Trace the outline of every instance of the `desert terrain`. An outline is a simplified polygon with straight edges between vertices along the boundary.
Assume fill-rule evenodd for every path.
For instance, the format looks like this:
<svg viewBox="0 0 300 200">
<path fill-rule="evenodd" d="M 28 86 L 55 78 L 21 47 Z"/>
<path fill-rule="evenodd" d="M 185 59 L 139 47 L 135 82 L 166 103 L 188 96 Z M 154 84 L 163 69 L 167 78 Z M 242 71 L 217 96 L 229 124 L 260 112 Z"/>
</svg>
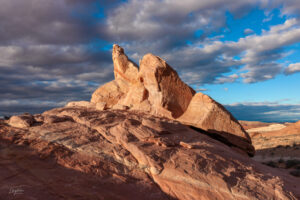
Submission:
<svg viewBox="0 0 300 200">
<path fill-rule="evenodd" d="M 299 164 L 291 164 L 291 160 L 299 157 L 299 123 L 284 125 L 240 122 L 220 104 L 204 93 L 197 93 L 180 79 L 176 71 L 164 60 L 152 54 L 146 54 L 138 66 L 128 59 L 123 48 L 114 44 L 112 54 L 115 79 L 101 86 L 93 93 L 90 101 L 68 102 L 66 106 L 46 111 L 40 114 L 31 114 L 27 113 L 0 120 L 0 175 L 1 179 L 0 196 L 5 199 L 155 199 L 263 199 L 300 199 L 300 194 L 298 172 Z M 271 165 L 271 161 L 276 163 Z"/>
<path fill-rule="evenodd" d="M 245 121 L 240 121 L 240 122 L 251 137 L 252 143 L 256 149 L 256 153 L 253 159 L 257 161 L 276 168 L 287 170 L 290 174 L 295 176 L 300 177 L 300 121 L 293 123 L 280 123 L 282 124 L 274 123 L 251 122 Z"/>
</svg>

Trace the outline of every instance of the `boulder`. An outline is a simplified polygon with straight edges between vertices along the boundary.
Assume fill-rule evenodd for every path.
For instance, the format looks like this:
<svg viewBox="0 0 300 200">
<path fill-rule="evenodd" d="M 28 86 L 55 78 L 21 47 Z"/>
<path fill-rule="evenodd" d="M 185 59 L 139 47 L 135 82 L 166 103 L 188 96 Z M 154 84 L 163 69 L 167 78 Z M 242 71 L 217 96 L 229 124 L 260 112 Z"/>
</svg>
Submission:
<svg viewBox="0 0 300 200">
<path fill-rule="evenodd" d="M 29 114 L 22 114 L 24 115 L 13 116 L 9 119 L 8 124 L 13 127 L 22 128 L 29 128 L 35 121 L 33 116 Z"/>
<path fill-rule="evenodd" d="M 197 93 L 192 99 L 187 109 L 183 115 L 177 119 L 179 121 L 185 124 L 191 125 L 198 128 L 202 129 L 212 134 L 223 138 L 224 142 L 229 142 L 234 146 L 239 148 L 243 150 L 253 157 L 255 151 L 251 143 L 251 140 L 248 134 L 239 123 L 222 105 L 218 103 L 208 96 L 201 93 Z"/>
<path fill-rule="evenodd" d="M 195 91 L 183 82 L 181 80 L 178 75 L 176 71 L 171 68 L 164 60 L 159 57 L 152 54 L 146 54 L 143 58 L 140 63 L 139 79 L 144 85 L 148 92 L 148 99 L 152 107 L 152 114 L 161 114 L 167 117 L 172 118 L 177 118 L 183 114 L 187 108 L 192 98 L 195 93 Z"/>
</svg>

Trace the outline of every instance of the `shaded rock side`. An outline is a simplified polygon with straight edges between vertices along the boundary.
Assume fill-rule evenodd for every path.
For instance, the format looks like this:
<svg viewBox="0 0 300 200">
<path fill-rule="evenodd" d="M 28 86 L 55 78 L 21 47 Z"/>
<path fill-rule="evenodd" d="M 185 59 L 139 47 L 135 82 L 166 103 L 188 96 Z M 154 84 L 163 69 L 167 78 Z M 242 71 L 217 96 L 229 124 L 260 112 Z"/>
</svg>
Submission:
<svg viewBox="0 0 300 200">
<path fill-rule="evenodd" d="M 148 99 L 152 107 L 152 112 L 155 114 L 161 114 L 170 118 L 177 118 L 183 114 L 187 108 L 192 98 L 195 93 L 195 91 L 183 82 L 181 80 L 178 75 L 176 71 L 171 68 L 164 60 L 152 54 L 146 54 L 140 62 L 139 78 L 149 93 Z M 170 112 L 171 116 L 168 116 Z"/>
<path fill-rule="evenodd" d="M 222 200 L 241 199 L 299 199 L 299 185 L 296 178 L 278 170 L 260 164 L 234 151 L 230 147 L 207 136 L 203 130 L 196 131 L 176 121 L 161 117 L 157 117 L 150 114 L 134 111 L 111 110 L 99 111 L 91 108 L 75 107 L 66 107 L 45 111 L 40 118 L 45 119 L 52 115 L 64 120 L 55 121 L 51 120 L 42 121 L 26 129 L 19 129 L 4 125 L 0 125 L 0 139 L 16 145 L 24 145 L 40 154 L 35 161 L 34 167 L 23 163 L 27 158 L 17 160 L 19 164 L 18 169 L 23 173 L 15 173 L 16 166 L 9 165 L 9 154 L 0 154 L 1 156 L 6 155 L 1 164 L 2 169 L 8 172 L 2 179 L 9 177 L 5 182 L 27 185 L 39 192 L 25 193 L 21 198 L 30 199 L 41 197 L 40 192 L 51 194 L 51 199 L 58 199 L 62 197 L 69 199 L 178 199 L 190 200 L 197 199 L 205 200 L 216 199 Z M 7 189 L 4 184 L 0 186 L 0 194 L 7 194 Z M 52 164 L 47 167 L 40 165 L 39 159 Z M 47 171 L 54 175 L 49 176 Z"/>
<path fill-rule="evenodd" d="M 224 138 L 227 142 L 231 143 L 238 148 L 246 152 L 253 157 L 255 151 L 251 143 L 251 140 L 248 134 L 239 123 L 223 106 L 212 99 L 208 96 L 201 93 L 197 93 L 193 98 L 184 114 L 179 118 L 177 120 L 185 124 L 191 125 L 199 128 L 209 132 L 213 134 L 216 134 Z"/>
</svg>

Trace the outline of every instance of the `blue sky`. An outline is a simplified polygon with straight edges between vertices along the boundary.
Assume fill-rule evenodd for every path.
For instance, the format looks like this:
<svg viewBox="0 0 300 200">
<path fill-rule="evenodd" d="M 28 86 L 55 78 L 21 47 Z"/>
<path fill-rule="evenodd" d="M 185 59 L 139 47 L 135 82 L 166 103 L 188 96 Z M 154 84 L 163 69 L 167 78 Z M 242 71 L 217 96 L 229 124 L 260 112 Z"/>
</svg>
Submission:
<svg viewBox="0 0 300 200">
<path fill-rule="evenodd" d="M 64 105 L 67 101 L 80 100 L 89 100 L 92 92 L 100 85 L 113 79 L 113 69 L 111 57 L 111 48 L 114 43 L 121 45 L 131 59 L 137 62 L 145 54 L 151 52 L 165 59 L 179 74 L 181 78 L 196 90 L 207 94 L 224 105 L 237 119 L 244 120 L 276 121 L 280 122 L 300 120 L 300 95 L 299 91 L 300 79 L 300 5 L 298 0 L 227 0 L 225 5 L 223 0 L 204 1 L 200 0 L 127 0 L 56 0 L 26 0 L 20 1 L 0 0 L 0 84 L 5 87 L 0 87 L 0 115 L 9 115 L 24 112 L 38 113 L 51 108 Z"/>
</svg>

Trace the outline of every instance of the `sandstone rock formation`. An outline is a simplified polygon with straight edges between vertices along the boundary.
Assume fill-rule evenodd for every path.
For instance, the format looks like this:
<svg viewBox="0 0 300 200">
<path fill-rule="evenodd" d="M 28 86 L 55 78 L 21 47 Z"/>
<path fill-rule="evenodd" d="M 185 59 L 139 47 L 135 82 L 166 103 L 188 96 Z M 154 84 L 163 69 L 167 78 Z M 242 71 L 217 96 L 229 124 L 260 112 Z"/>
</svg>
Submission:
<svg viewBox="0 0 300 200">
<path fill-rule="evenodd" d="M 24 185 L 22 199 L 138 199 L 202 199 L 227 199 L 295 199 L 300 198 L 298 179 L 278 170 L 260 164 L 245 156 L 233 150 L 228 146 L 207 136 L 204 130 L 194 130 L 174 120 L 137 111 L 107 110 L 99 111 L 94 108 L 78 106 L 71 106 L 47 111 L 40 115 L 33 116 L 40 121 L 22 129 L 9 126 L 6 122 L 0 121 L 0 156 L 1 180 L 5 180 L 5 184 L 0 184 L 0 193 L 2 197 L 8 195 L 10 185 Z"/>
<path fill-rule="evenodd" d="M 146 54 L 140 62 L 140 69 L 131 61 L 127 57 L 123 49 L 117 45 L 114 45 L 112 54 L 114 66 L 115 80 L 114 80 L 100 87 L 92 94 L 91 103 L 104 103 L 107 108 L 137 110 L 146 112 L 154 115 L 166 117 L 170 119 L 175 119 L 185 124 L 199 128 L 209 132 L 214 137 L 219 137 L 225 142 L 231 144 L 234 148 L 253 156 L 255 151 L 251 143 L 251 140 L 248 134 L 233 116 L 222 106 L 206 95 L 198 92 L 195 96 L 195 91 L 183 82 L 181 80 L 176 71 L 169 66 L 164 60 L 159 57 L 152 54 Z"/>
</svg>

